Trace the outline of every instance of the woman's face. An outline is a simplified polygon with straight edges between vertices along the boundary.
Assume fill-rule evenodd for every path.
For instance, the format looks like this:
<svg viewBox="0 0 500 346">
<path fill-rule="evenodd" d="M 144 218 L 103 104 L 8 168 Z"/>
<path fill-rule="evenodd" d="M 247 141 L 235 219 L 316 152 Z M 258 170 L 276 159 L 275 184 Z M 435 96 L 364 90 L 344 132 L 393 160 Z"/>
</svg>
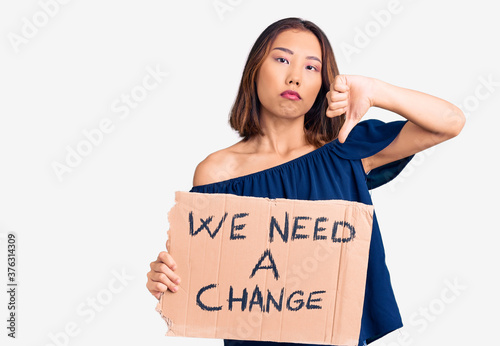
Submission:
<svg viewBox="0 0 500 346">
<path fill-rule="evenodd" d="M 295 30 L 291 29 L 280 33 L 272 44 L 268 56 L 265 57 L 262 65 L 257 73 L 256 82 L 258 98 L 261 104 L 261 116 L 273 116 L 293 119 L 305 115 L 313 105 L 322 84 L 321 64 L 321 46 L 315 35 L 308 31 Z M 299 94 L 294 96 L 293 91 Z"/>
</svg>

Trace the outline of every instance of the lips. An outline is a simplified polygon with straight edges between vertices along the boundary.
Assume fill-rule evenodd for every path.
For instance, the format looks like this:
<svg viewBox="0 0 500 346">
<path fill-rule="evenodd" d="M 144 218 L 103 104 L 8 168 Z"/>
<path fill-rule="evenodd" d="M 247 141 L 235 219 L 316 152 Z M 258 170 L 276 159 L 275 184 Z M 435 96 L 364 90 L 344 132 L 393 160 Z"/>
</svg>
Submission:
<svg viewBox="0 0 500 346">
<path fill-rule="evenodd" d="M 281 94 L 282 97 L 292 100 L 300 100 L 301 98 L 299 94 L 299 93 L 296 92 L 291 90 L 287 90 L 282 93 Z"/>
</svg>

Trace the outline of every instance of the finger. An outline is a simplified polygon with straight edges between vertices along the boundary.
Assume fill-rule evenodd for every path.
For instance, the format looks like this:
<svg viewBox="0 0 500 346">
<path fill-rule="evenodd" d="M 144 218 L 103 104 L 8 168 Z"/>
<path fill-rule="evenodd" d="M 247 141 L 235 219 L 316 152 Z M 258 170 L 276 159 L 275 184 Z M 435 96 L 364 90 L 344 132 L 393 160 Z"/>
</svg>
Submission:
<svg viewBox="0 0 500 346">
<path fill-rule="evenodd" d="M 337 110 L 338 109 L 342 109 L 347 107 L 348 105 L 348 101 L 346 100 L 342 101 L 339 101 L 330 103 L 328 108 L 333 111 Z"/>
<path fill-rule="evenodd" d="M 346 120 L 344 124 L 340 130 L 338 137 L 338 139 L 340 143 L 344 143 L 346 140 L 349 134 L 356 124 L 355 120 L 347 119 Z"/>
<path fill-rule="evenodd" d="M 327 92 L 326 97 L 328 102 L 335 102 L 339 101 L 348 100 L 349 98 L 349 92 L 342 92 L 335 90 L 331 90 Z"/>
<path fill-rule="evenodd" d="M 349 89 L 345 75 L 337 75 L 334 80 L 333 84 L 333 90 L 331 87 L 331 91 L 332 90 L 340 92 L 345 92 L 349 90 Z"/>
<path fill-rule="evenodd" d="M 345 113 L 346 112 L 346 108 L 341 108 L 333 110 L 327 109 L 326 113 L 326 117 L 327 116 L 331 118 L 339 116 Z"/>
<path fill-rule="evenodd" d="M 171 281 L 174 283 L 179 284 L 181 280 L 180 276 L 176 274 L 168 267 L 163 263 L 155 262 L 157 263 L 152 264 L 151 268 L 151 272 L 160 273 L 162 273 L 166 275 L 169 279 Z"/>
<path fill-rule="evenodd" d="M 153 295 L 158 299 L 160 298 L 161 294 L 167 291 L 168 287 L 163 284 L 159 282 L 148 281 L 146 285 L 147 288 L 150 292 Z"/>
<path fill-rule="evenodd" d="M 158 290 L 158 287 L 161 287 L 164 291 L 168 289 L 173 292 L 176 292 L 178 289 L 178 285 L 177 285 L 168 278 L 166 274 L 158 272 L 149 272 L 148 275 L 148 282 L 150 286 L 156 290 Z"/>
<path fill-rule="evenodd" d="M 344 101 L 348 100 L 349 95 L 348 92 L 341 92 L 333 91 L 332 93 L 331 91 L 328 100 L 331 102 L 335 102 Z"/>
<path fill-rule="evenodd" d="M 173 270 L 176 270 L 177 266 L 171 255 L 167 252 L 166 251 L 162 251 L 158 256 L 158 261 L 160 261 L 164 263 L 170 268 Z"/>
<path fill-rule="evenodd" d="M 171 288 L 175 287 L 179 282 L 180 284 L 180 278 L 176 279 L 173 279 L 166 274 L 162 272 L 149 271 L 147 276 L 150 280 L 155 282 L 159 282 L 170 288 Z"/>
</svg>

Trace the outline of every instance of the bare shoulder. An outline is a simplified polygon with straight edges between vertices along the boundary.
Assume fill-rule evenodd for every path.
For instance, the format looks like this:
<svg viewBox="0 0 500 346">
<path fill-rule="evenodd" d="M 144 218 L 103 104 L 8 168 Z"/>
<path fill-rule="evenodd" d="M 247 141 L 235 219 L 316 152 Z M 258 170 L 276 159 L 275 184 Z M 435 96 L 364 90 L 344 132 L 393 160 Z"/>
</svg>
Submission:
<svg viewBox="0 0 500 346">
<path fill-rule="evenodd" d="M 194 175 L 193 182 L 193 186 L 203 185 L 217 182 L 233 178 L 239 173 L 237 171 L 238 163 L 241 159 L 240 151 L 241 149 L 241 141 L 229 147 L 217 151 L 209 155 L 201 162 L 197 165 Z"/>
</svg>

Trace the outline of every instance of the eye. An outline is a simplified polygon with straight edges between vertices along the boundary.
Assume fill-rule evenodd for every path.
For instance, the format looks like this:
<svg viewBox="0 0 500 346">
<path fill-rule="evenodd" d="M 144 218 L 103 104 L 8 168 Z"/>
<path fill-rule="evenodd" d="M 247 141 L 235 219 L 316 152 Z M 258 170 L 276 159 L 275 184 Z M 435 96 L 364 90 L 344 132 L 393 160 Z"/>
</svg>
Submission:
<svg viewBox="0 0 500 346">
<path fill-rule="evenodd" d="M 319 71 L 319 69 L 312 65 L 309 65 L 305 68 L 309 70 L 314 70 Z"/>
<path fill-rule="evenodd" d="M 275 59 L 280 62 L 289 63 L 287 62 L 289 61 L 284 58 L 280 57 Z"/>
</svg>

